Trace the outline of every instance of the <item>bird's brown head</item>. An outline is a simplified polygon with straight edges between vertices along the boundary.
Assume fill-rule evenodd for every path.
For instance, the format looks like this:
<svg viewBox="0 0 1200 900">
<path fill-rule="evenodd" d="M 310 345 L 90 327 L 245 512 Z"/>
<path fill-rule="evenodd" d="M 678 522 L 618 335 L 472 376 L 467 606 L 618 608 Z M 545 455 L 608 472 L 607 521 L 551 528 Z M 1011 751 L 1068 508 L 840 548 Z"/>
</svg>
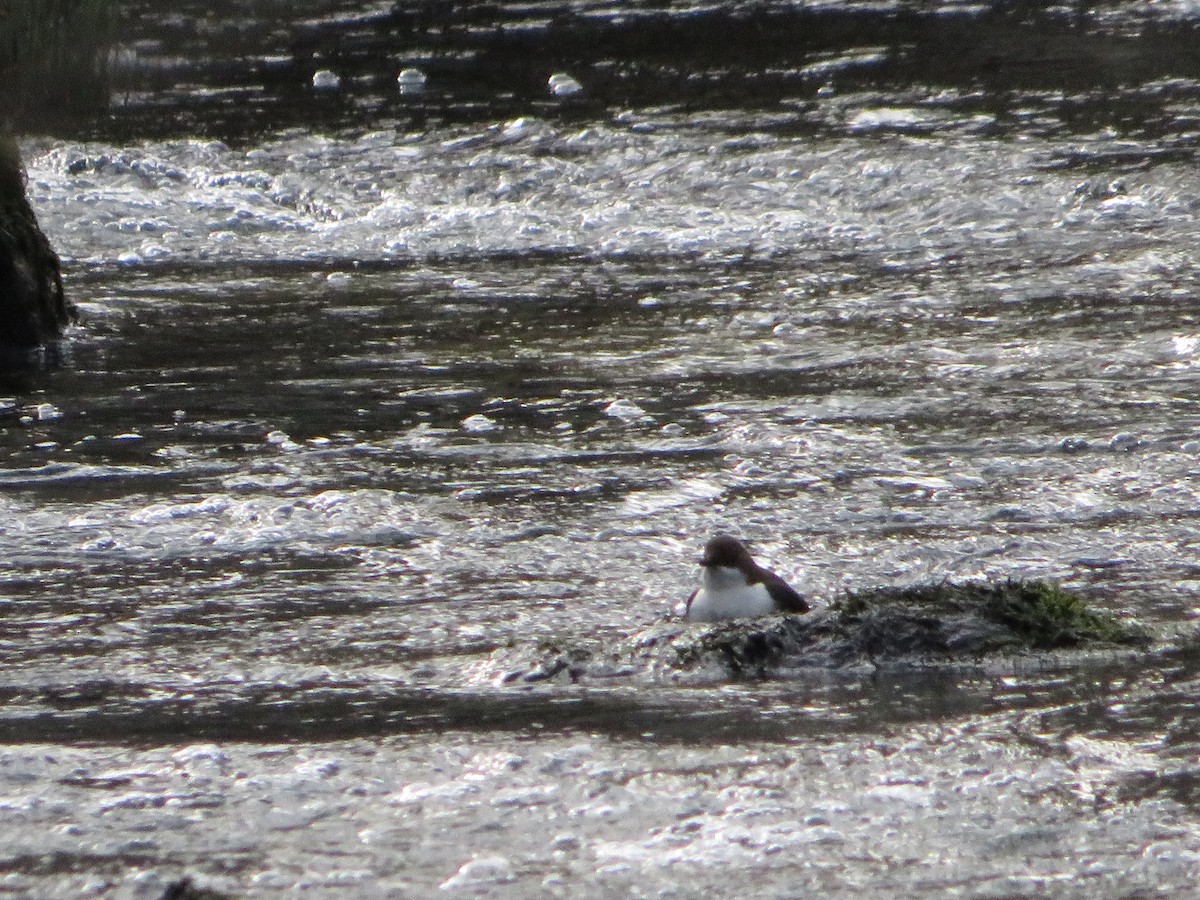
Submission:
<svg viewBox="0 0 1200 900">
<path fill-rule="evenodd" d="M 706 546 L 701 561 L 701 565 L 707 567 L 717 566 L 729 568 L 743 568 L 748 564 L 752 564 L 752 559 L 746 547 L 737 539 L 727 535 L 718 535 L 710 540 Z"/>
</svg>

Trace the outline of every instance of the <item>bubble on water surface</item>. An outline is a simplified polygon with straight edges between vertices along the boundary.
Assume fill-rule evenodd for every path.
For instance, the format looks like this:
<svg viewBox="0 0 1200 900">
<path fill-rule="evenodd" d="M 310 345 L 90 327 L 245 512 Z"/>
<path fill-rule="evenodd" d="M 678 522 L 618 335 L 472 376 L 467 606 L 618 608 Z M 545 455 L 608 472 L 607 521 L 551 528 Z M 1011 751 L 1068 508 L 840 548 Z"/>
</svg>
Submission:
<svg viewBox="0 0 1200 900">
<path fill-rule="evenodd" d="M 294 451 L 302 449 L 302 446 L 291 439 L 290 435 L 283 431 L 279 430 L 272 430 L 265 435 L 264 439 L 267 444 L 280 450 L 288 452 Z"/>
<path fill-rule="evenodd" d="M 650 419 L 645 410 L 633 402 L 622 397 L 607 404 L 603 409 L 604 415 L 626 422 L 636 422 Z"/>
<path fill-rule="evenodd" d="M 422 93 L 425 89 L 428 80 L 426 74 L 420 69 L 413 67 L 409 67 L 400 71 L 397 77 L 397 84 L 399 92 L 403 95 L 414 95 Z"/>
<path fill-rule="evenodd" d="M 454 875 L 439 886 L 441 890 L 448 891 L 476 888 L 483 885 L 508 883 L 515 880 L 515 872 L 510 860 L 501 856 L 487 856 L 471 860 L 463 864 Z"/>
<path fill-rule="evenodd" d="M 334 71 L 327 69 L 320 69 L 315 72 L 312 77 L 312 85 L 315 90 L 322 91 L 333 91 L 338 89 L 341 85 L 341 78 Z"/>
<path fill-rule="evenodd" d="M 569 74 L 559 72 L 549 76 L 547 83 L 548 89 L 554 96 L 562 98 L 573 97 L 583 92 L 583 85 Z"/>
<path fill-rule="evenodd" d="M 483 414 L 474 414 L 462 420 L 461 425 L 464 430 L 471 433 L 476 433 L 480 434 L 493 432 L 497 430 L 498 426 L 495 420 Z"/>
</svg>

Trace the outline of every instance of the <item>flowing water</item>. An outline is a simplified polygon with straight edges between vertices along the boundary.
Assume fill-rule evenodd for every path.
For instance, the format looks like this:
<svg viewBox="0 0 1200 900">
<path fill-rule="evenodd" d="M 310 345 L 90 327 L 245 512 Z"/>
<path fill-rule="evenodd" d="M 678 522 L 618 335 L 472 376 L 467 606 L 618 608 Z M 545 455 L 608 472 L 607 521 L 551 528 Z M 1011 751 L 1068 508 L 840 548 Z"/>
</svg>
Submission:
<svg viewBox="0 0 1200 900">
<path fill-rule="evenodd" d="M 1052 577 L 1160 634 L 1187 633 L 1200 609 L 1195 521 L 1200 512 L 1200 180 L 1196 168 L 1200 81 L 1136 42 L 1118 78 L 1085 54 L 1090 90 L 1061 59 L 1035 70 L 1062 87 L 892 82 L 870 67 L 934 64 L 866 42 L 771 66 L 723 68 L 699 50 L 692 70 L 606 61 L 572 69 L 585 97 L 556 100 L 544 87 L 562 59 L 501 66 L 469 42 L 497 26 L 460 21 L 403 55 L 356 54 L 388 11 L 310 2 L 291 30 L 240 9 L 199 21 L 145 4 L 116 60 L 124 87 L 110 120 L 24 141 L 31 196 L 82 314 L 54 366 L 9 382 L 0 411 L 0 896 L 157 898 L 181 876 L 228 896 L 631 896 L 1182 896 L 1200 884 L 1200 655 L 1189 640 L 1149 657 L 1017 658 L 963 670 L 813 671 L 761 682 L 613 669 L 606 677 L 527 682 L 511 674 L 521 653 L 587 638 L 616 647 L 669 618 L 692 588 L 705 538 L 729 530 L 819 604 L 846 590 L 967 578 Z M 617 10 L 577 3 L 582 22 L 687 28 L 705 12 L 654 6 L 640 25 Z M 513 34 L 554 43 L 552 14 L 507 4 Z M 1145 24 L 1115 5 L 1093 13 L 1107 41 Z M 395 71 L 421 63 L 431 83 L 417 100 L 396 91 Z M 318 67 L 340 70 L 341 88 L 319 92 L 306 81 Z M 933 20 L 981 25 L 968 7 Z M 863 21 L 888 21 L 889 8 L 862 8 Z"/>
</svg>

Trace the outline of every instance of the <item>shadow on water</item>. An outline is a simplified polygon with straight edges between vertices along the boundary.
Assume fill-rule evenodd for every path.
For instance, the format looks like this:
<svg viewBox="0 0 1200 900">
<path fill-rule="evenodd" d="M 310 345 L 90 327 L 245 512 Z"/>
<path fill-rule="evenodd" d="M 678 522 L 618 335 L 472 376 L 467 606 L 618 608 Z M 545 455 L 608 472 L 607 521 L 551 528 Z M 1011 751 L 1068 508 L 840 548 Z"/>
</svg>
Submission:
<svg viewBox="0 0 1200 900">
<path fill-rule="evenodd" d="M 1129 695 L 1162 676 L 1157 666 L 1131 678 L 1128 659 L 1102 656 L 1080 662 L 1028 659 L 983 668 L 923 666 L 886 669 L 870 674 L 813 670 L 770 680 L 735 680 L 717 688 L 706 682 L 693 687 L 633 684 L 608 687 L 564 686 L 464 689 L 412 688 L 384 683 L 209 684 L 184 692 L 102 679 L 36 689 L 8 687 L 0 695 L 10 712 L 0 718 L 0 743 L 123 743 L 154 745 L 184 741 L 311 742 L 462 731 L 526 734 L 592 733 L 672 744 L 715 744 L 745 741 L 787 741 L 885 732 L 896 726 L 1014 712 L 1040 716 L 1048 727 L 1086 731 L 1085 724 L 1108 735 L 1120 730 L 1118 721 L 1103 723 L 1103 711 L 1117 688 Z M 1143 702 L 1155 704 L 1154 725 L 1195 705 L 1190 698 L 1175 692 Z M 1164 660 L 1196 669 L 1195 652 Z"/>
<path fill-rule="evenodd" d="M 50 127 L 70 130 L 75 122 L 104 112 L 109 100 L 108 83 L 104 75 L 106 54 L 114 37 L 112 0 L 8 0 L 0 10 L 0 82 L 5 87 L 0 94 L 0 131 L 6 123 L 17 125 L 19 129 L 40 132 Z"/>
<path fill-rule="evenodd" d="M 277 4 L 123 4 L 119 42 L 108 60 L 113 106 L 81 121 L 87 133 L 114 140 L 199 134 L 234 141 L 293 126 L 356 130 L 395 122 L 408 129 L 536 115 L 585 119 L 625 109 L 729 110 L 729 129 L 812 131 L 831 126 L 804 114 L 807 105 L 831 91 L 952 92 L 932 99 L 941 107 L 993 115 L 1000 131 L 1042 102 L 1073 132 L 1108 124 L 1154 133 L 1172 128 L 1169 99 L 1180 90 L 1195 92 L 1200 69 L 1196 23 L 1121 7 L 998 1 L 988 6 L 913 2 L 799 5 L 768 0 L 746 4 L 686 4 L 654 1 L 620 5 L 583 2 L 511 3 L 399 2 L 364 13 L 358 6 L 314 3 L 283 9 Z M 547 75 L 568 70 L 585 85 L 583 93 L 565 101 L 548 95 Z M 428 75 L 425 90 L 403 94 L 396 87 L 397 72 L 418 67 Z M 315 90 L 311 82 L 317 70 L 331 70 L 341 79 L 338 90 Z M 745 121 L 750 112 L 783 116 L 774 124 Z M 1164 88 L 1166 78 L 1188 82 Z M 1158 88 L 1127 88 L 1157 82 Z"/>
</svg>

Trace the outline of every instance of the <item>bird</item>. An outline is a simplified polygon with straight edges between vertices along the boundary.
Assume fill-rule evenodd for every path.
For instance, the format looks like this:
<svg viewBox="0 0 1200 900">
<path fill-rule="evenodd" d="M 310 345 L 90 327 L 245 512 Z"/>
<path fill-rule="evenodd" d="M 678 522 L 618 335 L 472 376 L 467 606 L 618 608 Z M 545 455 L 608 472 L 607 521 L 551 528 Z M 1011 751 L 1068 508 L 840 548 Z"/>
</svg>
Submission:
<svg viewBox="0 0 1200 900">
<path fill-rule="evenodd" d="M 745 545 L 735 537 L 719 535 L 712 538 L 706 546 L 700 564 L 702 568 L 701 584 L 688 599 L 685 616 L 688 621 L 703 622 L 786 613 L 805 613 L 811 609 L 808 603 L 780 577 L 756 564 Z"/>
</svg>

